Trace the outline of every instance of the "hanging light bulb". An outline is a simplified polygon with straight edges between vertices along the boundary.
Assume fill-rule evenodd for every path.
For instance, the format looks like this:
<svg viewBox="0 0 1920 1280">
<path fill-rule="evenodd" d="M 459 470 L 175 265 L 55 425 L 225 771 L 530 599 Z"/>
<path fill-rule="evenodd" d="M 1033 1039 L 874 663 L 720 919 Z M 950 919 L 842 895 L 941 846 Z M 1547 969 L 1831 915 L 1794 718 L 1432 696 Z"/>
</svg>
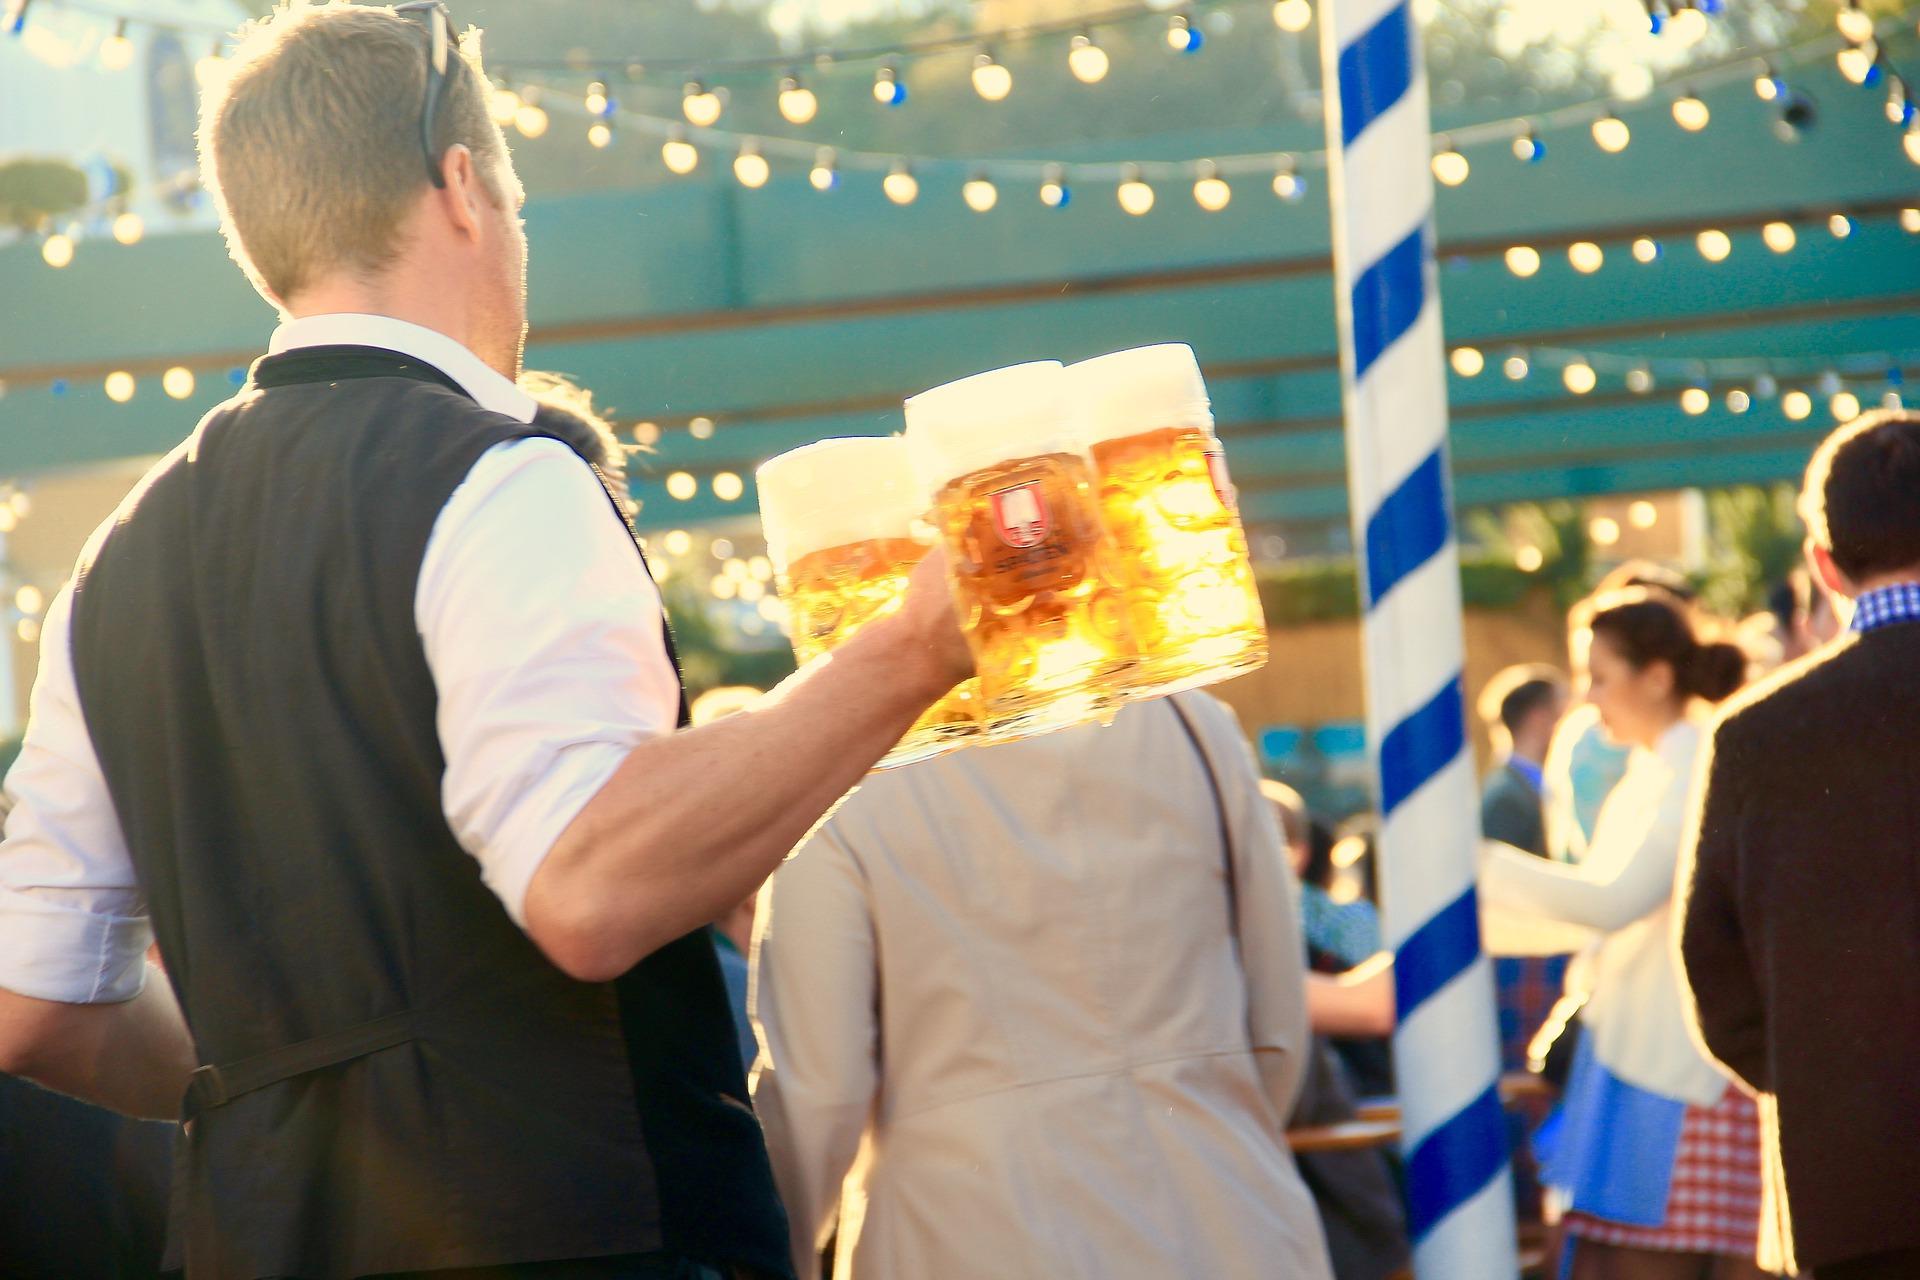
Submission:
<svg viewBox="0 0 1920 1280">
<path fill-rule="evenodd" d="M 1525 163 L 1538 163 L 1546 156 L 1546 148 L 1530 127 L 1526 132 L 1515 138 L 1512 147 L 1515 158 Z"/>
<path fill-rule="evenodd" d="M 790 123 L 801 125 L 811 122 L 817 114 L 818 100 L 814 92 L 803 85 L 796 73 L 782 78 L 778 98 L 778 108 L 782 116 Z"/>
<path fill-rule="evenodd" d="M 1784 84 L 1771 66 L 1767 64 L 1753 82 L 1756 97 L 1765 102 L 1772 102 L 1781 97 L 1785 88 Z"/>
<path fill-rule="evenodd" d="M 1693 46 L 1705 37 L 1709 29 L 1709 24 L 1705 15 L 1696 8 L 1682 8 L 1673 14 L 1665 29 L 1668 37 L 1684 48 Z"/>
<path fill-rule="evenodd" d="M 1541 264 L 1539 252 L 1530 246 L 1519 245 L 1508 248 L 1504 256 L 1506 265 L 1511 273 L 1520 278 L 1528 278 L 1537 273 Z"/>
<path fill-rule="evenodd" d="M 224 55 L 224 43 L 217 38 L 211 46 L 209 53 L 195 64 L 195 81 L 203 88 L 218 84 L 227 74 L 227 62 Z"/>
<path fill-rule="evenodd" d="M 1689 132 L 1698 132 L 1706 128 L 1710 121 L 1710 109 L 1691 89 L 1672 103 L 1672 116 L 1678 126 Z"/>
<path fill-rule="evenodd" d="M 1276 0 L 1272 10 L 1273 21 L 1281 30 L 1296 34 L 1305 31 L 1312 21 L 1313 11 L 1310 0 Z"/>
<path fill-rule="evenodd" d="M 1870 42 L 1865 44 L 1851 45 L 1840 50 L 1836 55 L 1836 63 L 1842 75 L 1852 84 L 1861 85 L 1867 82 L 1876 60 L 1877 46 Z"/>
<path fill-rule="evenodd" d="M 144 236 L 144 221 L 138 213 L 127 211 L 116 216 L 112 224 L 112 233 L 115 240 L 122 245 L 132 245 L 138 243 Z"/>
<path fill-rule="evenodd" d="M 1661 255 L 1661 247 L 1657 241 L 1649 237 L 1640 237 L 1635 239 L 1631 247 L 1632 254 L 1637 261 L 1643 264 L 1650 264 L 1658 259 Z"/>
<path fill-rule="evenodd" d="M 1044 206 L 1051 209 L 1059 209 L 1067 206 L 1071 199 L 1071 191 L 1066 181 L 1065 171 L 1062 166 L 1056 164 L 1048 166 L 1043 175 L 1043 181 L 1039 189 L 1039 198 Z"/>
<path fill-rule="evenodd" d="M 975 56 L 971 79 L 976 92 L 984 101 L 997 102 L 1004 100 L 1011 92 L 1013 81 L 1011 72 L 1002 64 L 997 61 L 991 52 L 983 50 Z"/>
<path fill-rule="evenodd" d="M 997 203 L 999 193 L 997 187 L 986 173 L 978 172 L 965 182 L 962 189 L 963 198 L 968 207 L 976 213 L 985 213 L 994 208 Z"/>
<path fill-rule="evenodd" d="M 1275 195 L 1287 203 L 1297 202 L 1304 196 L 1306 188 L 1305 180 L 1296 172 L 1291 157 L 1281 157 L 1272 185 Z"/>
<path fill-rule="evenodd" d="M 1920 208 L 1907 207 L 1901 210 L 1899 221 L 1903 230 L 1909 233 L 1920 233 Z"/>
<path fill-rule="evenodd" d="M 809 182 L 816 191 L 825 192 L 831 190 L 838 185 L 839 179 L 836 153 L 830 146 L 817 149 L 815 160 L 809 174 Z"/>
<path fill-rule="evenodd" d="M 112 371 L 104 380 L 104 390 L 109 399 L 117 403 L 127 403 L 133 396 L 136 389 L 135 379 L 129 371 Z"/>
<path fill-rule="evenodd" d="M 1734 414 L 1742 414 L 1748 411 L 1751 406 L 1751 397 L 1747 391 L 1737 388 L 1728 391 L 1725 401 L 1727 409 Z"/>
<path fill-rule="evenodd" d="M 705 128 L 713 126 L 723 114 L 724 105 L 719 95 L 697 79 L 684 86 L 682 108 L 686 120 L 697 127 Z"/>
<path fill-rule="evenodd" d="M 1454 350 L 1450 356 L 1450 364 L 1456 374 L 1466 378 L 1476 377 L 1484 370 L 1485 364 L 1483 353 L 1476 348 L 1469 346 L 1462 346 Z"/>
<path fill-rule="evenodd" d="M 597 120 L 587 129 L 587 139 L 590 145 L 596 149 L 604 149 L 610 145 L 613 139 L 612 127 L 603 120 Z"/>
<path fill-rule="evenodd" d="M 1915 118 L 1909 122 L 1908 126 L 1903 136 L 1903 147 L 1907 156 L 1912 163 L 1920 166 L 1920 118 Z"/>
<path fill-rule="evenodd" d="M 1529 364 L 1525 357 L 1517 352 L 1504 359 L 1503 372 L 1509 380 L 1517 382 L 1525 379 L 1529 373 Z"/>
<path fill-rule="evenodd" d="M 744 186 L 751 189 L 757 189 L 764 186 L 770 177 L 770 165 L 754 141 L 748 140 L 743 143 L 733 162 L 733 169 L 736 179 Z"/>
<path fill-rule="evenodd" d="M 1582 360 L 1568 365 L 1562 371 L 1563 383 L 1568 390 L 1575 395 L 1585 395 L 1592 391 L 1597 384 L 1597 374 L 1591 366 Z"/>
<path fill-rule="evenodd" d="M 489 110 L 496 125 L 505 128 L 512 124 L 521 105 L 521 97 L 504 80 L 490 92 L 488 99 Z"/>
<path fill-rule="evenodd" d="M 1803 420 L 1810 415 L 1812 406 L 1811 397 L 1804 391 L 1796 389 L 1787 392 L 1781 399 L 1782 413 L 1791 420 Z"/>
<path fill-rule="evenodd" d="M 1857 396 L 1850 391 L 1842 390 L 1829 399 L 1829 408 L 1832 415 L 1836 420 L 1847 421 L 1857 417 L 1861 411 L 1861 405 Z"/>
<path fill-rule="evenodd" d="M 663 162 L 672 173 L 683 176 L 694 171 L 699 161 L 699 150 L 688 141 L 684 133 L 676 128 L 662 145 L 661 152 Z"/>
<path fill-rule="evenodd" d="M 586 111 L 592 116 L 603 117 L 610 113 L 613 105 L 603 82 L 595 81 L 590 84 L 583 102 Z"/>
<path fill-rule="evenodd" d="M 1569 262 L 1578 273 L 1591 274 L 1599 270 L 1604 263 L 1604 252 L 1595 242 L 1581 241 L 1569 246 L 1568 253 Z"/>
<path fill-rule="evenodd" d="M 1694 385 L 1687 388 L 1682 392 L 1679 401 L 1681 407 L 1688 415 L 1697 416 L 1705 413 L 1711 407 L 1711 395 L 1704 386 Z"/>
<path fill-rule="evenodd" d="M 1594 141 L 1604 152 L 1619 153 L 1629 145 L 1631 134 L 1627 124 L 1610 111 L 1592 123 L 1591 132 Z"/>
<path fill-rule="evenodd" d="M 1189 54 L 1198 52 L 1204 43 L 1203 33 L 1194 25 L 1186 14 L 1175 14 L 1170 19 L 1165 38 L 1169 48 L 1178 53 Z"/>
<path fill-rule="evenodd" d="M 55 269 L 64 268 L 72 262 L 75 252 L 75 240 L 70 234 L 59 232 L 48 234 L 41 246 L 41 254 L 46 265 Z"/>
<path fill-rule="evenodd" d="M 1835 213 L 1828 219 L 1828 227 L 1831 235 L 1838 239 L 1848 238 L 1853 230 L 1853 224 L 1850 218 L 1845 214 Z"/>
<path fill-rule="evenodd" d="M 1095 42 L 1091 33 L 1082 33 L 1073 37 L 1070 43 L 1068 62 L 1070 72 L 1080 83 L 1091 84 L 1104 80 L 1110 68 L 1110 59 L 1106 52 Z"/>
<path fill-rule="evenodd" d="M 886 63 L 876 70 L 872 94 L 878 104 L 888 107 L 895 107 L 905 104 L 908 96 L 906 85 L 900 78 L 898 67 L 892 63 Z"/>
<path fill-rule="evenodd" d="M 1465 182 L 1470 172 L 1470 165 L 1466 157 L 1454 148 L 1450 140 L 1442 138 L 1441 149 L 1432 156 L 1431 167 L 1435 179 L 1447 186 L 1456 187 Z"/>
<path fill-rule="evenodd" d="M 897 205 L 903 206 L 911 203 L 918 197 L 919 185 L 910 168 L 904 160 L 897 160 L 883 180 L 883 190 L 888 199 Z"/>
<path fill-rule="evenodd" d="M 103 41 L 99 50 L 100 65 L 106 70 L 116 72 L 130 67 L 135 51 L 133 43 L 127 34 L 128 28 L 128 18 L 122 17 L 117 21 L 113 34 Z"/>
<path fill-rule="evenodd" d="M 195 377 L 191 370 L 183 366 L 172 366 L 165 371 L 162 378 L 162 388 L 166 395 L 177 400 L 184 399 L 192 395 L 195 388 Z"/>
<path fill-rule="evenodd" d="M 1646 394 L 1654 387 L 1654 379 L 1651 370 L 1644 366 L 1637 366 L 1626 373 L 1625 380 L 1628 389 L 1635 394 Z"/>
<path fill-rule="evenodd" d="M 1768 222 L 1762 229 L 1762 239 L 1768 248 L 1779 255 L 1791 251 L 1797 242 L 1797 235 L 1792 225 L 1783 221 Z"/>
<path fill-rule="evenodd" d="M 670 497 L 683 501 L 692 499 L 698 491 L 698 483 L 692 475 L 684 471 L 675 471 L 666 477 L 665 486 Z"/>
<path fill-rule="evenodd" d="M 1137 165 L 1128 165 L 1117 190 L 1118 201 L 1123 211 L 1133 216 L 1143 216 L 1152 209 L 1155 201 L 1155 194 L 1152 188 L 1143 178 Z"/>
<path fill-rule="evenodd" d="M 550 124 L 548 114 L 539 104 L 539 97 L 536 89 L 531 86 L 521 95 L 522 103 L 514 115 L 514 126 L 525 138 L 536 139 L 544 135 Z"/>
<path fill-rule="evenodd" d="M 1731 239 L 1725 232 L 1717 229 L 1706 229 L 1696 235 L 1696 246 L 1701 255 L 1710 262 L 1718 263 L 1725 260 L 1731 253 Z"/>
<path fill-rule="evenodd" d="M 1859 7 L 1858 0 L 1847 0 L 1836 12 L 1836 23 L 1842 36 L 1854 45 L 1864 44 L 1874 38 L 1874 20 Z"/>
<path fill-rule="evenodd" d="M 1232 199 L 1231 188 L 1227 182 L 1218 176 L 1217 166 L 1213 160 L 1205 160 L 1199 164 L 1199 175 L 1193 187 L 1193 194 L 1196 202 L 1204 211 L 1217 212 L 1226 208 Z"/>
</svg>

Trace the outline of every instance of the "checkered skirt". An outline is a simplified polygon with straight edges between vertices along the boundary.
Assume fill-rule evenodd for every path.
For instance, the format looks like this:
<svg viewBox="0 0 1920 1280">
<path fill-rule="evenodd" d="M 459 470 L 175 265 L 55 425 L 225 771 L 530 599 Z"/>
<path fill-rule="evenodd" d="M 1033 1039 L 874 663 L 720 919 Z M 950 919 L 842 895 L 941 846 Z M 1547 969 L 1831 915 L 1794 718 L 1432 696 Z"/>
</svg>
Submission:
<svg viewBox="0 0 1920 1280">
<path fill-rule="evenodd" d="M 1719 1101 L 1710 1106 L 1691 1105 L 1684 1111 L 1663 1223 L 1657 1227 L 1633 1226 L 1574 1211 L 1566 1215 L 1566 1229 L 1573 1236 L 1611 1245 L 1654 1250 L 1753 1257 L 1757 1245 L 1762 1190 L 1758 1110 L 1752 1098 L 1730 1085 Z"/>
</svg>

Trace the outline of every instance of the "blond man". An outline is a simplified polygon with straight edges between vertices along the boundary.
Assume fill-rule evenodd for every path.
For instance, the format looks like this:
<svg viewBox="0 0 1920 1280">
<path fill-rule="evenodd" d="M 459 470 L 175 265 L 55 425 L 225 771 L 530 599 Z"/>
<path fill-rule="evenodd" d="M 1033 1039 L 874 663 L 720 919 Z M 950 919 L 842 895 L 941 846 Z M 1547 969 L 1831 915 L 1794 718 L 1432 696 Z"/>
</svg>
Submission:
<svg viewBox="0 0 1920 1280">
<path fill-rule="evenodd" d="M 287 8 L 254 27 L 202 111 L 202 162 L 234 258 L 283 319 L 246 386 L 155 468 L 95 537 L 47 619 L 30 729 L 6 790 L 14 805 L 0 848 L 0 1068 L 135 1114 L 187 1118 L 171 1252 L 192 1279 L 433 1273 L 514 1277 L 787 1275 L 786 1233 L 704 924 L 747 896 L 816 820 L 969 664 L 933 562 L 899 613 L 744 712 L 690 732 L 656 590 L 596 470 L 517 386 L 526 316 L 522 192 L 487 104 L 477 53 L 459 47 L 440 5 L 330 6 Z M 154 935 L 167 965 L 163 980 L 141 958 Z"/>
</svg>

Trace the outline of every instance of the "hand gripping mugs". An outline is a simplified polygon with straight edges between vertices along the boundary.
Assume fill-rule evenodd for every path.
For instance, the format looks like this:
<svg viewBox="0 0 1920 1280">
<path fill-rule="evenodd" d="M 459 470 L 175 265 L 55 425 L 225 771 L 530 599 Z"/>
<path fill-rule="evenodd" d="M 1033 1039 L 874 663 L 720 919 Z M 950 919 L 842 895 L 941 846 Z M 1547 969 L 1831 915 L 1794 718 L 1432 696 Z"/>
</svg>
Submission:
<svg viewBox="0 0 1920 1280">
<path fill-rule="evenodd" d="M 898 436 L 827 439 L 769 459 L 756 472 L 764 533 L 791 621 L 791 637 L 797 660 L 803 664 L 842 643 L 866 624 L 900 608 L 911 570 L 931 549 L 913 533 L 925 505 L 908 459 L 906 445 Z M 967 681 L 924 714 L 877 767 L 890 767 L 940 755 L 980 733 L 977 681 Z"/>
<path fill-rule="evenodd" d="M 1165 344 L 1120 351 L 1066 368 L 1067 396 L 1095 469 L 1100 515 L 1114 547 L 1109 564 L 1139 653 L 1129 680 L 1129 696 L 1149 697 L 1210 683 L 1261 667 L 1269 654 L 1264 618 L 1221 442 L 1215 437 L 1206 389 L 1193 350 L 1185 344 Z"/>
<path fill-rule="evenodd" d="M 1123 682 L 1135 659 L 1120 596 L 1111 587 L 1091 468 L 1069 413 L 1063 367 L 1050 361 L 1017 365 L 948 383 L 905 401 L 907 451 L 944 541 L 961 620 L 975 656 L 987 734 L 994 739 L 1022 737 L 1109 714 L 1124 699 Z"/>
</svg>

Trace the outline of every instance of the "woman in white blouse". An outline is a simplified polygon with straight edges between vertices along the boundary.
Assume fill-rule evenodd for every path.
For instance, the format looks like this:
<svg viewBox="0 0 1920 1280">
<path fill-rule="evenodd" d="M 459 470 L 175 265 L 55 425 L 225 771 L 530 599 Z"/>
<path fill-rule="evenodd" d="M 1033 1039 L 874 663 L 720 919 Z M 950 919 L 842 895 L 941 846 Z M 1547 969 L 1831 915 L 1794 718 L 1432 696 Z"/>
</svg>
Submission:
<svg viewBox="0 0 1920 1280">
<path fill-rule="evenodd" d="M 1675 871 L 1688 817 L 1690 784 L 1708 705 L 1730 695 L 1743 681 L 1745 656 L 1732 644 L 1703 641 L 1690 605 L 1659 589 L 1635 588 L 1597 597 L 1574 612 L 1571 646 L 1609 738 L 1633 748 L 1626 773 L 1604 803 L 1583 862 L 1567 867 L 1490 841 L 1478 880 L 1487 945 L 1496 954 L 1552 953 L 1590 948 L 1584 972 L 1568 977 L 1591 990 L 1582 1018 L 1585 1033 L 1561 1113 L 1545 1140 L 1544 1180 L 1565 1198 L 1573 1280 L 1712 1280 L 1763 1275 L 1754 1264 L 1760 1197 L 1757 1112 L 1698 1049 L 1687 1031 L 1670 933 Z"/>
</svg>

